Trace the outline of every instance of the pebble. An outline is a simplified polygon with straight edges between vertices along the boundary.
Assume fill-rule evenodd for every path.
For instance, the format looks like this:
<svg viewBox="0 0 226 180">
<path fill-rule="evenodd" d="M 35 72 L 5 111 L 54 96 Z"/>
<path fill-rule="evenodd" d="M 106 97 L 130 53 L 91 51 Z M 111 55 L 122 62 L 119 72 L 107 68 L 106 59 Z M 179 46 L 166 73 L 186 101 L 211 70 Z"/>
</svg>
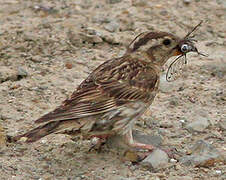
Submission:
<svg viewBox="0 0 226 180">
<path fill-rule="evenodd" d="M 94 15 L 92 18 L 92 22 L 95 23 L 99 23 L 100 24 L 105 23 L 109 23 L 110 21 L 110 19 L 104 15 L 102 14 L 97 14 L 99 15 Z"/>
<path fill-rule="evenodd" d="M 218 124 L 221 130 L 224 131 L 226 130 L 226 120 L 222 120 L 224 121 L 220 121 Z"/>
<path fill-rule="evenodd" d="M 94 43 L 99 43 L 103 42 L 102 38 L 97 35 L 92 35 L 80 33 L 81 38 L 83 42 Z"/>
<path fill-rule="evenodd" d="M 209 167 L 214 166 L 215 163 L 219 162 L 224 161 L 224 159 L 217 149 L 215 148 L 210 144 L 202 140 L 198 140 L 189 151 L 191 155 L 189 155 L 182 157 L 180 161 L 181 163 L 182 164 L 187 166 L 204 167 Z"/>
<path fill-rule="evenodd" d="M 105 33 L 101 36 L 104 41 L 110 44 L 120 44 L 121 43 L 121 39 L 119 37 L 112 33 Z"/>
<path fill-rule="evenodd" d="M 159 124 L 161 128 L 172 128 L 173 127 L 173 123 L 169 121 L 161 121 L 163 122 L 159 122 L 161 123 Z"/>
<path fill-rule="evenodd" d="M 18 80 L 22 78 L 27 76 L 28 75 L 27 71 L 23 68 L 22 67 L 18 67 L 17 72 Z"/>
<path fill-rule="evenodd" d="M 154 169 L 158 169 L 164 167 L 168 164 L 169 159 L 167 154 L 163 151 L 159 149 L 157 149 L 155 150 L 141 162 L 141 166 L 142 165 L 146 167 L 149 167 Z"/>
<path fill-rule="evenodd" d="M 173 177 L 169 177 L 168 180 L 193 180 L 193 178 L 189 176 L 171 176 Z"/>
<path fill-rule="evenodd" d="M 118 176 L 115 176 L 111 177 L 111 180 L 136 180 L 136 178 L 134 177 L 130 177 L 128 178 L 120 176 L 116 175 Z"/>
<path fill-rule="evenodd" d="M 119 3 L 123 0 L 107 0 L 106 2 L 110 4 L 114 4 Z"/>
<path fill-rule="evenodd" d="M 203 132 L 208 128 L 210 124 L 208 119 L 205 117 L 199 116 L 195 118 L 197 119 L 196 120 L 186 126 L 186 128 L 189 132 L 193 133 L 194 132 Z"/>
<path fill-rule="evenodd" d="M 187 5 L 191 3 L 191 0 L 183 0 L 183 3 Z"/>
<path fill-rule="evenodd" d="M 152 145 L 157 147 L 161 145 L 163 142 L 163 138 L 159 135 L 148 135 L 144 134 L 139 131 L 133 131 L 133 136 L 136 141 L 142 143 Z"/>
<path fill-rule="evenodd" d="M 116 21 L 111 21 L 111 22 L 105 25 L 104 27 L 107 31 L 112 32 L 114 32 L 118 30 L 119 28 L 119 23 Z"/>
<path fill-rule="evenodd" d="M 223 174 L 222 173 L 222 171 L 221 170 L 217 170 L 215 171 L 217 175 Z"/>
<path fill-rule="evenodd" d="M 176 163 L 178 161 L 175 159 L 170 159 L 171 164 L 172 163 Z"/>
</svg>

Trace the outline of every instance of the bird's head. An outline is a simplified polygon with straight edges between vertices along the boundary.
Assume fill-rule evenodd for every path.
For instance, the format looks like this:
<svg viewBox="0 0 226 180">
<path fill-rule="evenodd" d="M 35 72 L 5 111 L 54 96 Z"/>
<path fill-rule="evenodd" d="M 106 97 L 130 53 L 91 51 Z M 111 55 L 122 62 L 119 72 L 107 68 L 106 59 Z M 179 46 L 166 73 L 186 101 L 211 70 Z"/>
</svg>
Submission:
<svg viewBox="0 0 226 180">
<path fill-rule="evenodd" d="M 156 64 L 163 65 L 170 57 L 175 56 L 184 55 L 185 57 L 187 53 L 191 52 L 195 52 L 201 55 L 204 55 L 200 53 L 199 53 L 196 47 L 195 46 L 194 42 L 197 42 L 192 38 L 194 37 L 190 37 L 191 33 L 195 31 L 197 27 L 201 25 L 201 21 L 197 26 L 194 27 L 192 31 L 187 34 L 184 38 L 180 38 L 170 33 L 164 32 L 148 32 L 142 33 L 135 38 L 129 45 L 127 49 L 127 53 L 128 53 L 132 56 L 139 58 L 145 57 L 150 61 Z"/>
</svg>

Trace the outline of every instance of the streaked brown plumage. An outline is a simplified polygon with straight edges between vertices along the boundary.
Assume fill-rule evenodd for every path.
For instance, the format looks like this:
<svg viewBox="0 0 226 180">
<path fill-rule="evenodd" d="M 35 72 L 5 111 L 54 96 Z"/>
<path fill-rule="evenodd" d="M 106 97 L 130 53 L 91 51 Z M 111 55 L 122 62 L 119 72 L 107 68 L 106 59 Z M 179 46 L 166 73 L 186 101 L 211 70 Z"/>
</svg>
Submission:
<svg viewBox="0 0 226 180">
<path fill-rule="evenodd" d="M 17 140 L 24 136 L 27 142 L 33 142 L 49 134 L 58 132 L 67 133 L 71 132 L 81 134 L 87 138 L 96 137 L 111 136 L 117 134 L 123 136 L 127 144 L 133 147 L 137 147 L 151 150 L 153 147 L 149 145 L 134 142 L 132 136 L 132 128 L 135 120 L 139 118 L 151 104 L 158 90 L 159 83 L 160 69 L 170 57 L 177 55 L 185 54 L 192 51 L 198 52 L 193 43 L 187 38 L 180 38 L 172 34 L 164 32 L 145 32 L 136 37 L 129 45 L 124 56 L 109 60 L 102 64 L 93 71 L 86 80 L 84 80 L 70 98 L 64 101 L 62 105 L 34 122 L 42 124 L 38 127 L 24 134 L 13 138 Z M 189 47 L 188 51 L 182 51 L 181 46 L 187 44 Z"/>
</svg>

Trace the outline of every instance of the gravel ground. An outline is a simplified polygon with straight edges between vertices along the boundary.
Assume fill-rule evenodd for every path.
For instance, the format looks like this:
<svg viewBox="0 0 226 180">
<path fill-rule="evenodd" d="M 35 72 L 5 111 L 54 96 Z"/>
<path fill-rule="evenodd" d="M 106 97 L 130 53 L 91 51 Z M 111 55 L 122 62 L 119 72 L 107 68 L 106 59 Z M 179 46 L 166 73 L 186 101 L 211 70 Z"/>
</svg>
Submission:
<svg viewBox="0 0 226 180">
<path fill-rule="evenodd" d="M 196 33 L 197 45 L 200 51 L 209 55 L 208 57 L 202 57 L 192 54 L 188 56 L 188 64 L 180 79 L 170 83 L 166 82 L 164 71 L 162 78 L 160 91 L 150 109 L 141 120 L 137 122 L 135 129 L 139 129 L 148 134 L 160 136 L 163 140 L 163 144 L 175 148 L 183 154 L 189 154 L 189 150 L 197 141 L 202 140 L 217 149 L 221 154 L 225 155 L 226 105 L 225 107 L 226 71 L 225 49 L 226 15 L 225 11 L 226 5 L 225 0 L 173 0 L 169 1 L 157 0 L 148 1 L 144 0 L 66 0 L 35 0 L 31 1 L 17 0 L 0 0 L 0 119 L 0 179 L 14 179 L 18 180 L 35 179 L 71 179 L 75 180 L 86 179 L 132 180 L 139 179 L 157 180 L 161 179 L 180 180 L 205 179 L 226 179 L 225 166 L 225 160 L 200 166 L 184 165 L 177 161 L 171 161 L 163 168 L 151 168 L 125 161 L 120 155 L 107 150 L 100 153 L 88 152 L 90 142 L 59 134 L 50 135 L 32 144 L 24 144 L 4 143 L 4 133 L 13 136 L 25 132 L 35 126 L 34 121 L 39 117 L 55 108 L 76 89 L 77 85 L 96 67 L 108 59 L 121 56 L 125 51 L 125 47 L 138 33 L 149 30 L 160 30 L 174 33 L 182 37 L 203 19 L 203 24 Z"/>
</svg>

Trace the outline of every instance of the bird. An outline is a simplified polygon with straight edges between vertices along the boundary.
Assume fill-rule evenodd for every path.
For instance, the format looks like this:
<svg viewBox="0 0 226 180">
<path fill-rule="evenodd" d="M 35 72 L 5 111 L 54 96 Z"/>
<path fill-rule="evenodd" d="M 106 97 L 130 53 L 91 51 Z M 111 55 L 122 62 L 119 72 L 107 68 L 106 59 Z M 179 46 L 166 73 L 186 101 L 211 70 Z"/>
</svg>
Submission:
<svg viewBox="0 0 226 180">
<path fill-rule="evenodd" d="M 125 54 L 121 57 L 111 59 L 98 66 L 78 87 L 69 98 L 64 101 L 54 110 L 44 115 L 34 122 L 40 125 L 23 134 L 13 137 L 14 141 L 19 141 L 22 137 L 29 143 L 37 141 L 43 137 L 53 133 L 64 133 L 69 134 L 71 133 L 81 135 L 87 139 L 96 138 L 105 140 L 109 137 L 117 135 L 121 136 L 124 142 L 130 147 L 152 151 L 155 147 L 151 145 L 142 143 L 135 141 L 132 134 L 132 130 L 135 122 L 142 116 L 152 103 L 158 91 L 160 79 L 161 70 L 163 66 L 171 57 L 176 56 L 182 57 L 191 52 L 195 52 L 202 55 L 197 49 L 194 41 L 189 35 L 199 27 L 201 22 L 196 26 L 184 38 L 180 38 L 174 34 L 161 31 L 150 31 L 139 34 L 127 47 Z"/>
</svg>

